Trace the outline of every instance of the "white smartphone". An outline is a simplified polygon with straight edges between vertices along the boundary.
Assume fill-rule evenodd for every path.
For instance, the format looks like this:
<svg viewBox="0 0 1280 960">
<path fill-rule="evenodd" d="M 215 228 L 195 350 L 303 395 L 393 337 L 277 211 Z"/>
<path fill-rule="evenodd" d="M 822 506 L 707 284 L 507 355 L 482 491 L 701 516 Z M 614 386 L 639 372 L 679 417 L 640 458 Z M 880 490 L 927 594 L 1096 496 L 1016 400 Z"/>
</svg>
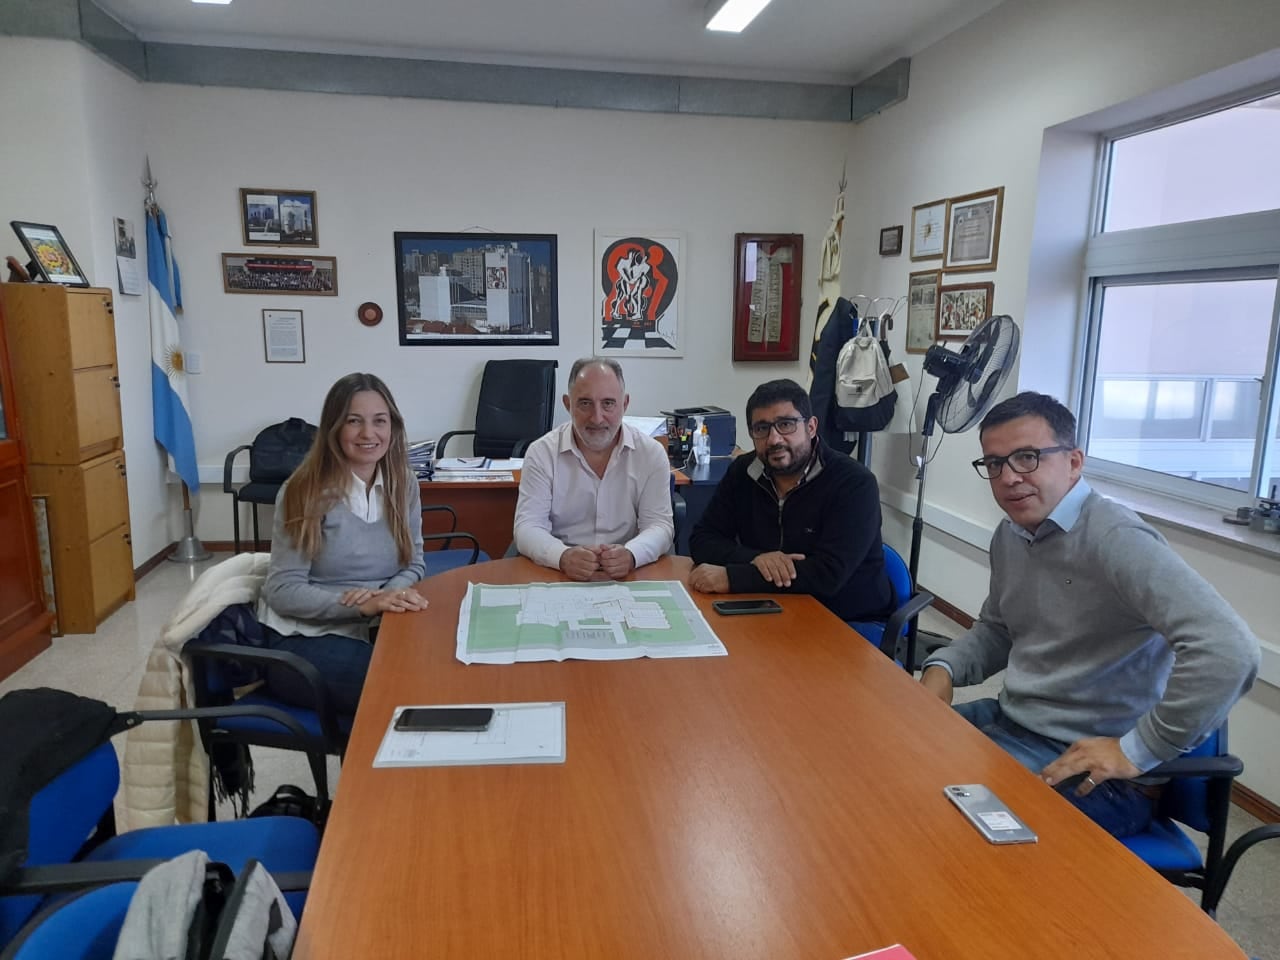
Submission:
<svg viewBox="0 0 1280 960">
<path fill-rule="evenodd" d="M 1037 843 L 1038 837 L 991 791 L 980 783 L 944 786 L 944 793 L 989 842 L 994 844 Z"/>
</svg>

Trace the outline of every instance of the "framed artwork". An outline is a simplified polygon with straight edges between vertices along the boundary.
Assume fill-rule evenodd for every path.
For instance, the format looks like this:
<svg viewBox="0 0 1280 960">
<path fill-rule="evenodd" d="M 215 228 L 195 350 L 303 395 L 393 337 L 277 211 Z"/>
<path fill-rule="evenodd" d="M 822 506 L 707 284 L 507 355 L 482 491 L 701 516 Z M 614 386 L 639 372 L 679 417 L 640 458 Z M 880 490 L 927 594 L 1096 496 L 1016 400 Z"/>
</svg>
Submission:
<svg viewBox="0 0 1280 960">
<path fill-rule="evenodd" d="M 319 296 L 337 296 L 336 258 L 326 257 L 261 256 L 241 253 L 223 253 L 221 257 L 225 292 L 243 294 L 281 294 Z"/>
<path fill-rule="evenodd" d="M 57 227 L 53 225 L 11 221 L 11 225 L 31 259 L 28 269 L 34 265 L 35 271 L 30 279 L 70 286 L 90 286 L 89 281 L 71 253 Z"/>
<path fill-rule="evenodd" d="M 998 251 L 1004 192 L 1004 186 L 994 189 L 953 198 L 948 203 L 943 269 L 947 272 L 980 271 L 994 271 L 997 266 Z"/>
<path fill-rule="evenodd" d="M 964 340 L 985 320 L 991 316 L 995 285 L 991 282 L 974 282 L 944 285 L 939 288 L 936 334 L 936 339 Z"/>
<path fill-rule="evenodd" d="M 934 342 L 937 325 L 939 302 L 939 291 L 942 273 L 938 270 L 909 273 L 909 289 L 907 305 L 906 350 L 909 353 L 924 354 Z"/>
<path fill-rule="evenodd" d="M 394 237 L 400 345 L 493 345 L 497 344 L 558 345 L 557 236 L 553 234 L 396 232 Z"/>
<path fill-rule="evenodd" d="M 881 256 L 887 256 L 900 255 L 902 251 L 903 225 L 882 228 L 879 237 L 879 251 Z"/>
<path fill-rule="evenodd" d="M 685 268 L 686 243 L 683 234 L 668 231 L 624 233 L 596 230 L 595 235 L 595 301 L 594 354 L 633 357 L 682 357 L 684 352 L 684 342 L 681 273 Z"/>
<path fill-rule="evenodd" d="M 919 261 L 942 258 L 947 219 L 947 200 L 943 199 L 912 207 L 910 257 L 911 261 Z"/>
<path fill-rule="evenodd" d="M 239 192 L 243 239 L 244 245 L 305 246 L 318 246 L 318 233 L 315 191 L 275 190 L 256 188 L 241 188 Z"/>
<path fill-rule="evenodd" d="M 739 233 L 734 237 L 733 361 L 793 361 L 799 358 L 799 341 L 803 251 L 803 234 L 761 234 Z"/>
<path fill-rule="evenodd" d="M 281 310 L 271 309 L 262 309 L 265 360 L 269 363 L 305 363 L 305 347 L 302 310 L 296 309 Z"/>
</svg>

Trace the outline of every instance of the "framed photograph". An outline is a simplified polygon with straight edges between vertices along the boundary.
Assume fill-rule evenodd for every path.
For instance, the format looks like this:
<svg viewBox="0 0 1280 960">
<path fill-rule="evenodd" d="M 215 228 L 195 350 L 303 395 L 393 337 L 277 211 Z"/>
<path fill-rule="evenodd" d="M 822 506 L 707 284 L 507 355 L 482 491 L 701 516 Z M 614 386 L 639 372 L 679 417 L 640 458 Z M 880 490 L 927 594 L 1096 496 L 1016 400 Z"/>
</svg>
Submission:
<svg viewBox="0 0 1280 960">
<path fill-rule="evenodd" d="M 799 343 L 803 250 L 803 234 L 761 234 L 737 233 L 734 240 L 733 361 L 793 361 L 799 358 Z"/>
<path fill-rule="evenodd" d="M 595 235 L 595 315 L 594 354 L 633 357 L 682 357 L 684 352 L 682 272 L 685 268 L 686 241 L 682 233 L 670 231 L 619 232 L 596 230 Z"/>
<path fill-rule="evenodd" d="M 980 271 L 994 271 L 997 265 L 1004 187 L 953 198 L 948 203 L 943 269 L 947 272 Z"/>
<path fill-rule="evenodd" d="M 273 309 L 262 309 L 265 359 L 267 363 L 305 363 L 305 348 L 302 310 L 296 309 L 281 310 Z"/>
<path fill-rule="evenodd" d="M 394 237 L 400 345 L 494 345 L 498 344 L 559 345 L 556 234 L 396 232 Z"/>
<path fill-rule="evenodd" d="M 326 257 L 261 256 L 241 253 L 223 253 L 221 257 L 225 292 L 248 294 L 281 294 L 319 296 L 337 296 L 336 258 Z"/>
<path fill-rule="evenodd" d="M 944 285 L 939 288 L 936 333 L 936 339 L 964 340 L 985 320 L 991 316 L 995 285 L 991 282 L 975 282 Z"/>
<path fill-rule="evenodd" d="M 942 258 L 947 219 L 947 200 L 943 199 L 912 207 L 910 257 L 911 261 L 919 261 Z"/>
<path fill-rule="evenodd" d="M 935 341 L 939 302 L 939 291 L 942 274 L 940 270 L 909 273 L 909 290 L 907 304 L 906 352 L 924 354 Z"/>
<path fill-rule="evenodd" d="M 244 245 L 303 246 L 318 246 L 318 230 L 315 192 L 298 190 L 276 190 L 257 188 L 241 188 L 239 192 Z"/>
<path fill-rule="evenodd" d="M 71 253 L 57 227 L 53 225 L 11 221 L 11 225 L 36 268 L 31 280 L 48 282 L 71 286 L 90 286 L 89 281 Z"/>
<path fill-rule="evenodd" d="M 137 256 L 133 222 L 122 218 L 114 218 L 114 240 L 116 255 L 119 289 L 122 294 L 139 295 L 145 293 L 146 283 Z"/>
<path fill-rule="evenodd" d="M 900 255 L 902 251 L 902 243 L 904 227 L 901 225 L 881 229 L 879 237 L 879 251 L 881 256 L 887 256 Z"/>
</svg>

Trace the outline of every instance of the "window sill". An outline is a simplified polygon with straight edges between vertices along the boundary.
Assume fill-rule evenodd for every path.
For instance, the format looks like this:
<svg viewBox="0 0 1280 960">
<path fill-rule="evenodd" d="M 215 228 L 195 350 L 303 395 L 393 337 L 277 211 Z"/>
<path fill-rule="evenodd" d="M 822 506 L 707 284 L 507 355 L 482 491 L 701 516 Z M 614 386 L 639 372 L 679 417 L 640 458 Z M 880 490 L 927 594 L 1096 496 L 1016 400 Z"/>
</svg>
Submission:
<svg viewBox="0 0 1280 960">
<path fill-rule="evenodd" d="M 1280 535 L 1255 531 L 1246 526 L 1228 524 L 1223 520 L 1224 510 L 1197 504 L 1099 477 L 1089 476 L 1087 480 L 1093 489 L 1133 510 L 1144 518 L 1166 524 L 1188 532 L 1209 537 L 1224 543 L 1242 548 L 1280 562 Z"/>
</svg>

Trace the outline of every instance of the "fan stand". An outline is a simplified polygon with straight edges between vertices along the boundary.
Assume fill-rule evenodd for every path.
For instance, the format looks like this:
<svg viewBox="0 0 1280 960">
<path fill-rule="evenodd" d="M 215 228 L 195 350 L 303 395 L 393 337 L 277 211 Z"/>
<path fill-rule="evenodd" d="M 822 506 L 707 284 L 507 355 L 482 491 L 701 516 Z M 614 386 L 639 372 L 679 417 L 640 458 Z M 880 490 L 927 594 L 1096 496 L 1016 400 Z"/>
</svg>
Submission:
<svg viewBox="0 0 1280 960">
<path fill-rule="evenodd" d="M 929 441 L 933 434 L 940 397 L 940 393 L 936 391 L 928 397 L 921 433 L 921 451 L 918 459 L 916 479 L 917 483 L 916 503 L 912 526 L 912 533 L 908 564 L 908 569 L 913 590 L 918 587 L 917 577 L 924 526 L 923 517 L 924 493 Z M 909 623 L 905 656 L 907 665 L 913 672 L 916 668 L 916 653 L 918 634 L 918 616 Z"/>
</svg>

